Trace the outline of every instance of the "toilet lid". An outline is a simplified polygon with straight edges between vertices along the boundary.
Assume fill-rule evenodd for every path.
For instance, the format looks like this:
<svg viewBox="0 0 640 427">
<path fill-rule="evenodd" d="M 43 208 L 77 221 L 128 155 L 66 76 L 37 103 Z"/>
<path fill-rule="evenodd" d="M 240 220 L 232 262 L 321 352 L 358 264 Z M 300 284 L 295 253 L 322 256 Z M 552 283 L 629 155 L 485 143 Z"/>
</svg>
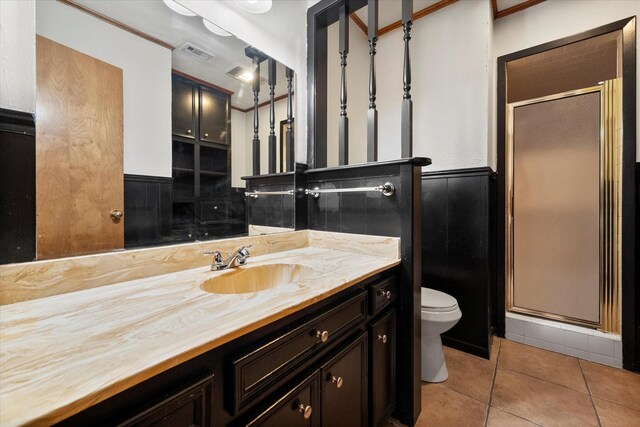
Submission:
<svg viewBox="0 0 640 427">
<path fill-rule="evenodd" d="M 457 300 L 453 297 L 443 292 L 428 288 L 421 287 L 421 308 L 434 311 L 449 311 L 455 309 L 457 306 Z"/>
</svg>

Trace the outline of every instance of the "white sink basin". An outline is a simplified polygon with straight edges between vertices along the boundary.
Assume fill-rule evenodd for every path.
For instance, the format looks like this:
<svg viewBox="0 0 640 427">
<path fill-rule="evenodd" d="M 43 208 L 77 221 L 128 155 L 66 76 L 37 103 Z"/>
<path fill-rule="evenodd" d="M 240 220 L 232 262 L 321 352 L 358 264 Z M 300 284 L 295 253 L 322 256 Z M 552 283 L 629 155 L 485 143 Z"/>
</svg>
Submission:
<svg viewBox="0 0 640 427">
<path fill-rule="evenodd" d="M 299 282 L 312 273 L 314 269 L 297 264 L 263 264 L 265 265 L 245 266 L 231 269 L 224 273 L 211 278 L 203 282 L 200 287 L 204 291 L 217 294 L 238 294 L 259 292 L 273 288 L 280 285 L 289 284 Z"/>
</svg>

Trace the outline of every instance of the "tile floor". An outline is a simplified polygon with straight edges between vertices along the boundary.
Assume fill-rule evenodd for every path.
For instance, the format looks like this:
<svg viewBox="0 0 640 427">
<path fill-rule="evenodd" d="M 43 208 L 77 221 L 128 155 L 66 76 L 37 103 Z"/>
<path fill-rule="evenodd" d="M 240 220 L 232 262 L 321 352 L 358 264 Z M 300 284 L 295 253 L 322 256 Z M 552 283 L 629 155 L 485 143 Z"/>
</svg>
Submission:
<svg viewBox="0 0 640 427">
<path fill-rule="evenodd" d="M 582 426 L 618 426 L 625 427 L 640 426 L 640 375 L 546 350 L 495 338 L 490 361 L 449 348 L 444 348 L 449 371 L 449 380 L 439 384 L 423 383 L 422 402 L 422 412 L 417 422 L 417 427 L 480 426 L 496 427 L 503 426 Z"/>
</svg>

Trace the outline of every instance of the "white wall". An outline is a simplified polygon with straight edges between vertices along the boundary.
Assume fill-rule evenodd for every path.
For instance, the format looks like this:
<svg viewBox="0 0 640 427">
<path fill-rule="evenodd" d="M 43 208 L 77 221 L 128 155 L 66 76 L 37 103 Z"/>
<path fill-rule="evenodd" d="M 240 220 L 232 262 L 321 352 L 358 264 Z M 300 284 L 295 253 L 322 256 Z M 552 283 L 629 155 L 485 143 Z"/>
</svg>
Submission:
<svg viewBox="0 0 640 427">
<path fill-rule="evenodd" d="M 123 69 L 124 127 L 124 173 L 170 177 L 172 173 L 171 122 L 171 51 L 88 15 L 76 9 L 55 1 L 45 1 L 39 0 L 36 7 L 36 30 L 38 34 L 115 66 Z"/>
<path fill-rule="evenodd" d="M 533 7 L 498 20 L 494 23 L 492 66 L 496 68 L 497 57 L 592 29 L 621 19 L 640 15 L 640 1 L 634 0 L 548 0 Z M 489 165 L 495 169 L 496 165 L 496 133 L 494 128 L 491 139 Z M 640 100 L 640 85 L 636 85 L 636 105 Z M 640 162 L 640 145 L 637 140 L 636 159 Z M 495 94 L 492 101 L 492 113 L 496 114 L 496 103 Z M 492 80 L 493 95 L 496 91 L 496 81 L 495 76 Z M 640 68 L 636 63 L 637 81 L 640 81 Z M 636 115 L 636 130 L 640 121 L 640 115 Z"/>
<path fill-rule="evenodd" d="M 269 116 L 270 118 L 270 108 L 268 104 L 258 109 L 259 127 L 260 151 L 260 172 L 263 175 L 268 173 L 268 138 L 270 131 Z M 253 110 L 244 113 L 240 112 L 235 112 L 244 116 L 244 142 L 245 152 L 244 156 L 245 164 L 245 168 L 240 176 L 253 175 Z M 276 155 L 277 165 L 279 165 L 280 152 L 280 122 L 287 118 L 286 98 L 275 103 L 275 123 L 276 149 Z M 296 150 L 300 143 L 298 139 L 297 128 L 297 118 L 295 118 L 294 127 L 294 136 L 296 140 Z M 233 145 L 233 150 L 240 144 L 238 139 L 232 134 Z M 239 124 L 234 124 L 232 115 L 232 127 L 239 126 Z M 245 187 L 244 180 L 239 186 Z M 236 172 L 231 171 L 234 176 L 236 176 Z M 277 166 L 277 170 L 279 171 L 279 166 Z M 304 142 L 306 145 L 306 138 Z"/>
<path fill-rule="evenodd" d="M 22 111 L 31 113 L 35 112 L 35 2 L 26 0 L 0 0 L 0 108 Z"/>
<path fill-rule="evenodd" d="M 177 0 L 177 2 L 187 7 L 201 16 L 230 32 L 247 43 L 263 51 L 296 72 L 296 108 L 294 113 L 296 125 L 296 141 L 295 154 L 297 162 L 306 163 L 307 119 L 307 108 L 306 90 L 307 86 L 306 41 L 306 22 L 307 2 L 300 0 L 277 0 L 273 2 L 273 7 L 269 12 L 262 14 L 252 14 L 244 11 L 230 1 Z"/>
<path fill-rule="evenodd" d="M 411 93 L 414 105 L 414 155 L 430 157 L 434 163 L 425 170 L 439 170 L 487 166 L 487 141 L 489 133 L 489 97 L 490 93 L 489 56 L 492 14 L 489 1 L 463 0 L 415 22 L 412 29 L 411 49 L 412 85 Z M 376 59 L 377 87 L 377 105 L 379 113 L 379 160 L 400 159 L 400 123 L 401 115 L 403 51 L 402 29 L 398 29 L 379 37 Z M 368 44 L 364 35 L 358 27 L 350 25 L 350 51 L 348 59 L 348 114 L 350 122 L 350 164 L 366 161 L 366 111 L 368 107 Z M 329 30 L 329 50 L 337 53 L 329 58 L 328 107 L 329 112 L 328 143 L 329 165 L 337 164 L 337 120 L 339 109 L 339 59 L 337 52 L 337 32 L 332 26 Z"/>
<path fill-rule="evenodd" d="M 434 163 L 426 170 L 442 170 L 458 168 L 485 166 L 487 161 L 488 107 L 489 84 L 488 65 L 490 1 L 462 0 L 415 22 L 412 31 L 411 49 L 412 71 L 412 97 L 414 105 L 413 127 L 414 155 L 430 157 Z M 400 108 L 402 96 L 402 30 L 398 29 L 380 38 L 378 51 L 380 55 L 378 74 L 380 80 L 378 104 L 380 117 L 379 140 L 379 156 L 381 160 L 400 158 Z"/>
<path fill-rule="evenodd" d="M 248 175 L 247 170 L 247 161 L 246 157 L 251 151 L 251 146 L 247 142 L 245 117 L 246 113 L 233 109 L 231 111 L 231 183 L 232 187 L 245 187 L 245 183 L 240 177 Z"/>
</svg>

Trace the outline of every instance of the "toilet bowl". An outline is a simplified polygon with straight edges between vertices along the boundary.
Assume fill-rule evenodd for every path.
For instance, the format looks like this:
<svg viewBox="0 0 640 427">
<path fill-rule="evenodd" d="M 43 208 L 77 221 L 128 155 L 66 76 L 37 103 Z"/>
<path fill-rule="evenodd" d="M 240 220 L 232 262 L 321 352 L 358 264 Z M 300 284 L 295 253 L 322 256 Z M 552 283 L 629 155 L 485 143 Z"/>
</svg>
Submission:
<svg viewBox="0 0 640 427">
<path fill-rule="evenodd" d="M 427 382 L 440 382 L 445 381 L 448 377 L 448 373 L 444 357 L 441 338 L 441 334 L 447 331 L 457 324 L 462 315 L 461 311 L 455 298 L 445 293 L 436 290 L 423 287 L 421 291 L 421 326 L 422 330 L 421 343 L 421 380 Z"/>
</svg>

